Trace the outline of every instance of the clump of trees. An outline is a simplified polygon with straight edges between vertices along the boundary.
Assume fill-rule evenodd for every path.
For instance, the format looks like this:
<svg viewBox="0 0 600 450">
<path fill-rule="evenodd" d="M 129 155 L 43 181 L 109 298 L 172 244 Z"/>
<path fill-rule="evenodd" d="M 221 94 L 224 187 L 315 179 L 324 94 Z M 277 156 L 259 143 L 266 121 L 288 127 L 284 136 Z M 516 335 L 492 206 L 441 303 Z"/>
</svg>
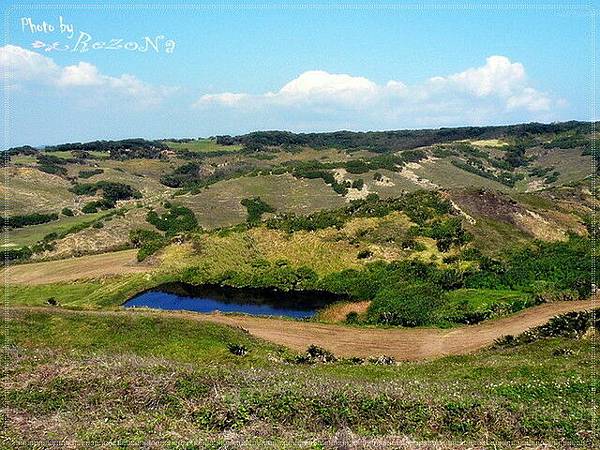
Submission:
<svg viewBox="0 0 600 450">
<path fill-rule="evenodd" d="M 255 167 L 246 162 L 241 162 L 221 167 L 217 167 L 212 174 L 200 174 L 201 165 L 196 162 L 192 161 L 179 166 L 171 173 L 161 177 L 160 181 L 163 185 L 174 188 L 181 188 L 186 191 L 198 192 L 203 188 L 222 180 L 233 178 L 249 174 L 255 170 Z"/>
<path fill-rule="evenodd" d="M 45 147 L 45 152 L 61 151 L 96 152 L 106 152 L 109 159 L 123 160 L 139 158 L 148 159 L 157 159 L 162 157 L 162 151 L 169 149 L 167 145 L 159 141 L 154 141 L 137 138 L 132 139 L 95 141 L 84 143 L 69 143 L 53 146 Z"/>
<path fill-rule="evenodd" d="M 505 152 L 505 161 L 513 168 L 520 167 L 526 165 L 528 161 L 525 154 L 527 147 L 526 142 L 520 141 L 508 146 L 503 148 Z"/>
<path fill-rule="evenodd" d="M 452 159 L 451 163 L 455 166 L 461 169 L 482 177 L 493 180 L 510 187 L 514 187 L 516 182 L 524 178 L 524 174 L 518 174 L 505 171 L 500 172 L 500 174 L 496 174 L 489 171 L 485 168 L 481 162 L 473 159 L 466 161 L 456 159 Z"/>
<path fill-rule="evenodd" d="M 115 182 L 104 181 L 100 181 L 95 183 L 89 183 L 77 184 L 69 190 L 77 195 L 82 195 L 91 196 L 96 195 L 98 191 L 101 191 L 102 199 L 89 202 L 82 208 L 82 212 L 87 213 L 93 213 L 103 209 L 111 209 L 115 207 L 118 200 L 138 199 L 142 198 L 142 194 L 136 189 L 127 184 Z"/>
<path fill-rule="evenodd" d="M 291 170 L 292 175 L 297 178 L 317 179 L 319 178 L 323 180 L 326 184 L 330 185 L 335 192 L 341 195 L 346 195 L 348 191 L 346 184 L 337 182 L 330 170 L 336 167 L 334 163 L 325 164 L 315 160 L 311 161 L 295 161 L 288 163 L 288 170 Z"/>
<path fill-rule="evenodd" d="M 282 131 L 261 131 L 238 136 L 216 136 L 216 142 L 221 145 L 243 145 L 249 148 L 274 146 L 287 148 L 296 147 L 364 149 L 382 153 L 388 153 L 448 142 L 472 139 L 523 138 L 536 134 L 549 133 L 590 133 L 590 123 L 572 121 L 568 122 L 547 124 L 535 123 L 505 126 L 475 127 L 448 128 L 417 130 L 403 130 L 376 132 L 359 132 L 341 131 L 329 133 L 294 133 Z"/>
<path fill-rule="evenodd" d="M 341 228 L 347 221 L 357 217 L 383 217 L 394 211 L 402 211 L 414 222 L 421 227 L 425 226 L 426 222 L 443 215 L 451 213 L 452 209 L 451 204 L 437 193 L 425 190 L 408 193 L 396 198 L 381 199 L 375 194 L 368 195 L 366 199 L 354 200 L 347 206 L 339 209 L 318 211 L 305 216 L 299 216 L 292 214 L 285 214 L 266 220 L 266 227 L 273 229 L 279 229 L 290 233 L 301 230 L 314 231 L 330 227 Z M 457 234 L 453 243 L 457 243 L 460 238 Z M 437 230 L 438 235 L 441 236 L 443 230 Z M 458 230 L 456 225 L 453 221 L 455 230 Z"/>
<path fill-rule="evenodd" d="M 69 162 L 68 160 L 44 153 L 39 153 L 38 151 L 37 156 L 38 169 L 46 173 L 58 175 L 63 176 L 67 175 L 67 169 L 63 166 Z"/>
</svg>

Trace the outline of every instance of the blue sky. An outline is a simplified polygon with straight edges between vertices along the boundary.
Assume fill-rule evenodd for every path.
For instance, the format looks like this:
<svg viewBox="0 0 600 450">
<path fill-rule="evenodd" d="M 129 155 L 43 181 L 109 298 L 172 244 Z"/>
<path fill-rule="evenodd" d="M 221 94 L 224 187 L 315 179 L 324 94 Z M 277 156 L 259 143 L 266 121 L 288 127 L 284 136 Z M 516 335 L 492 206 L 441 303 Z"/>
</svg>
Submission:
<svg viewBox="0 0 600 450">
<path fill-rule="evenodd" d="M 9 99 L 9 132 L 3 146 L 51 144 L 60 142 L 140 136 L 150 138 L 235 134 L 260 129 L 285 129 L 298 131 L 393 129 L 582 119 L 589 121 L 592 60 L 590 12 L 578 7 L 540 8 L 533 2 L 522 8 L 435 8 L 431 7 L 343 8 L 334 2 L 328 6 L 257 7 L 250 2 L 243 7 L 131 8 L 15 7 L 10 11 L 8 37 L 0 51 L 0 65 L 6 73 Z M 81 36 L 89 43 L 121 39 L 142 45 L 145 37 L 155 40 L 160 34 L 159 51 L 91 49 L 85 52 L 70 51 Z M 75 27 L 72 39 L 58 29 L 59 17 Z M 41 27 L 44 21 L 56 29 L 32 32 L 31 25 Z M 69 51 L 46 50 L 54 41 Z M 165 52 L 167 39 L 175 42 L 173 52 Z"/>
</svg>

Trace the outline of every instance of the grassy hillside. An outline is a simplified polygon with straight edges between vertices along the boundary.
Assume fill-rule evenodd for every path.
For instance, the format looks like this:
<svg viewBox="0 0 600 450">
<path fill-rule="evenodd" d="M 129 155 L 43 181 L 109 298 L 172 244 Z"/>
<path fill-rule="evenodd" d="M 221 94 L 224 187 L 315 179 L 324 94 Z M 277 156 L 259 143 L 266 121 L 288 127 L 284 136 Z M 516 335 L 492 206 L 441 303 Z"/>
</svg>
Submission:
<svg viewBox="0 0 600 450">
<path fill-rule="evenodd" d="M 418 448 L 424 440 L 439 448 L 456 448 L 457 441 L 468 445 L 500 448 L 533 447 L 543 444 L 548 448 L 592 448 L 597 437 L 592 426 L 592 395 L 597 386 L 592 375 L 593 348 L 590 340 L 555 337 L 517 346 L 485 350 L 475 355 L 443 358 L 435 361 L 384 365 L 385 359 L 303 363 L 288 351 L 255 339 L 239 330 L 208 323 L 142 314 L 98 314 L 32 310 L 9 310 L 11 332 L 5 390 L 9 413 L 2 431 L 3 442 L 12 448 L 29 448 L 41 439 L 65 440 L 83 449 L 108 438 L 122 447 L 145 445 L 150 448 L 338 448 L 341 442 L 376 442 L 386 446 L 399 442 L 407 448 Z M 228 344 L 243 345 L 248 351 L 247 356 L 236 356 L 228 350 Z"/>
</svg>

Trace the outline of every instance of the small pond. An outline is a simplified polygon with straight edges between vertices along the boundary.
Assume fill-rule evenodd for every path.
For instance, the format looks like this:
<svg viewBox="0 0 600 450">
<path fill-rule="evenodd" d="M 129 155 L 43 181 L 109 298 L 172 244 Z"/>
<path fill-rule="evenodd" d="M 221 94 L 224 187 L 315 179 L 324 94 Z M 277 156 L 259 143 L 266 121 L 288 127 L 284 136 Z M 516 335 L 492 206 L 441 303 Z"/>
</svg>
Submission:
<svg viewBox="0 0 600 450">
<path fill-rule="evenodd" d="M 164 284 L 139 294 L 126 301 L 123 306 L 128 307 L 145 307 L 166 310 L 184 310 L 204 313 L 208 313 L 217 311 L 243 313 L 253 315 L 278 316 L 285 316 L 299 319 L 311 317 L 320 309 L 330 304 L 345 299 L 341 296 L 321 291 L 296 291 L 288 292 L 265 289 L 224 287 L 217 285 L 209 285 L 195 286 L 178 282 Z"/>
</svg>

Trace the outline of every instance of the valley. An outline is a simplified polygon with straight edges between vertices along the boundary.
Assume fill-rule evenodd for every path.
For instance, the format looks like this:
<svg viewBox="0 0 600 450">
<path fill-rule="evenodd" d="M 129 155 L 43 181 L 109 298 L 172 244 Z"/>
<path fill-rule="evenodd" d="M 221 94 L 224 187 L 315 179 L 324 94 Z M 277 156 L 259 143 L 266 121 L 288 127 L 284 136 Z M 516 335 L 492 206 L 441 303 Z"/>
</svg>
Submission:
<svg viewBox="0 0 600 450">
<path fill-rule="evenodd" d="M 591 128 L 588 122 L 377 132 L 294 133 L 273 131 L 207 138 L 105 141 L 7 149 L 3 165 L 4 243 L 5 316 L 10 332 L 3 337 L 8 359 L 6 439 L 15 445 L 21 436 L 69 437 L 91 443 L 104 433 L 131 442 L 156 437 L 160 449 L 165 435 L 198 440 L 198 448 L 307 448 L 283 437 L 295 432 L 298 442 L 331 445 L 345 433 L 384 440 L 400 434 L 409 448 L 413 440 L 463 440 L 475 446 L 487 442 L 521 445 L 544 441 L 558 448 L 590 448 L 595 437 L 589 403 L 596 385 L 591 360 L 598 323 L 593 311 L 597 306 L 592 277 L 598 198 Z M 205 297 L 185 293 L 211 288 L 206 298 L 219 306 L 189 308 L 206 313 L 167 310 L 122 307 L 128 299 L 167 285 L 191 304 Z M 307 295 L 335 299 L 321 304 L 306 318 L 277 317 L 276 309 Z M 219 312 L 232 298 L 257 293 L 260 307 Z M 123 382 L 103 386 L 100 377 Z M 126 405 L 117 400 L 121 394 L 133 400 Z"/>
</svg>

